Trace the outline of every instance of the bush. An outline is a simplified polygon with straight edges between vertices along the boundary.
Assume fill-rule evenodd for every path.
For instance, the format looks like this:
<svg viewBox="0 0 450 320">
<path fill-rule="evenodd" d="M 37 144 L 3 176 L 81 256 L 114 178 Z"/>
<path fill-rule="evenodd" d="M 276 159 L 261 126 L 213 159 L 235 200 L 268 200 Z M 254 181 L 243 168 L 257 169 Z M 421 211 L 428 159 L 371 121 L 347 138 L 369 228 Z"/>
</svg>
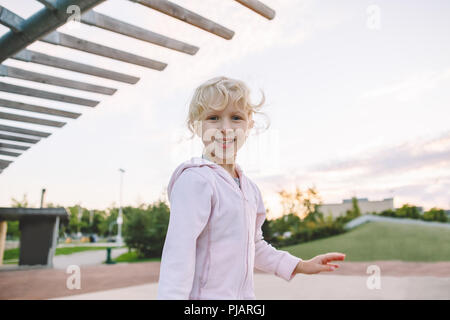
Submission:
<svg viewBox="0 0 450 320">
<path fill-rule="evenodd" d="M 344 222 L 338 219 L 333 220 L 332 217 L 323 218 L 323 214 L 319 212 L 302 220 L 297 216 L 293 214 L 289 214 L 273 220 L 266 220 L 262 227 L 264 239 L 275 247 L 280 247 L 293 245 L 338 234 L 345 232 L 344 227 Z M 284 236 L 287 232 L 291 233 L 289 237 Z"/>
<path fill-rule="evenodd" d="M 129 210 L 126 214 L 127 218 L 127 222 L 124 226 L 124 241 L 128 247 L 136 249 L 136 251 L 138 258 L 145 258 L 160 257 L 162 252 L 169 222 L 169 208 L 165 202 L 160 201 L 150 205 L 149 205 L 147 209 L 139 208 L 128 208 Z"/>
<path fill-rule="evenodd" d="M 15 221 L 7 221 L 7 239 L 10 240 L 15 240 L 20 239 L 21 231 L 20 233 L 19 225 L 19 221 L 17 220 Z"/>
<path fill-rule="evenodd" d="M 376 212 L 372 213 L 372 214 L 384 216 L 391 217 L 396 217 L 396 213 L 395 210 L 389 209 L 383 211 L 378 214 Z"/>
<path fill-rule="evenodd" d="M 419 211 L 418 207 L 409 205 L 410 204 L 405 204 L 400 208 L 396 209 L 396 217 L 403 218 L 409 218 L 416 219 L 420 219 L 421 216 Z"/>
<path fill-rule="evenodd" d="M 433 208 L 426 212 L 425 212 L 422 218 L 423 220 L 430 221 L 447 222 L 448 220 L 448 218 L 443 209 Z"/>
<path fill-rule="evenodd" d="M 426 212 L 422 215 L 420 212 L 418 207 L 406 204 L 401 207 L 395 210 L 388 209 L 383 211 L 379 213 L 371 213 L 376 215 L 400 218 L 421 219 L 427 221 L 448 222 L 448 218 L 443 209 L 433 208 Z"/>
</svg>

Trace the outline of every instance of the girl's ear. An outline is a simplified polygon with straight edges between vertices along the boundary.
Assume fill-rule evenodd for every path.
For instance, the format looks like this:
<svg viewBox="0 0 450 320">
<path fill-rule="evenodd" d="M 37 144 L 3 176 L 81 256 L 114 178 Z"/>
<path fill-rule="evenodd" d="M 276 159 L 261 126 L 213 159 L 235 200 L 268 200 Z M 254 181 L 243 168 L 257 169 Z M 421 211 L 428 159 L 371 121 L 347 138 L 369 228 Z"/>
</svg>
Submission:
<svg viewBox="0 0 450 320">
<path fill-rule="evenodd" d="M 254 120 L 252 119 L 251 121 L 250 119 L 249 130 L 253 128 L 254 124 Z"/>
<path fill-rule="evenodd" d="M 200 120 L 195 120 L 194 123 L 194 131 L 196 135 L 200 138 L 202 138 L 202 121 Z"/>
<path fill-rule="evenodd" d="M 254 124 L 254 120 L 250 120 L 250 122 L 248 126 L 248 129 L 246 131 L 246 137 L 248 137 L 252 128 L 253 128 Z"/>
</svg>

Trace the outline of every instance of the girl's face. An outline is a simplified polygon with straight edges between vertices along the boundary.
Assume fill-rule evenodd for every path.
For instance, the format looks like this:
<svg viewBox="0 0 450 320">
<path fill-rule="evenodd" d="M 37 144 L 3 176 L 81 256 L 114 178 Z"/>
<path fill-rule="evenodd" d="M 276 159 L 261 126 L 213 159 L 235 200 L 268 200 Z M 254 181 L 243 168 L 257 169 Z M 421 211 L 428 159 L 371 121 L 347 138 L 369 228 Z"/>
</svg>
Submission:
<svg viewBox="0 0 450 320">
<path fill-rule="evenodd" d="M 241 110 L 234 105 L 229 104 L 223 111 L 208 110 L 202 119 L 201 127 L 202 141 L 206 149 L 206 154 L 216 159 L 231 163 L 234 159 L 237 153 L 237 150 L 241 148 L 245 142 L 248 134 L 253 126 L 254 122 L 245 111 Z"/>
</svg>

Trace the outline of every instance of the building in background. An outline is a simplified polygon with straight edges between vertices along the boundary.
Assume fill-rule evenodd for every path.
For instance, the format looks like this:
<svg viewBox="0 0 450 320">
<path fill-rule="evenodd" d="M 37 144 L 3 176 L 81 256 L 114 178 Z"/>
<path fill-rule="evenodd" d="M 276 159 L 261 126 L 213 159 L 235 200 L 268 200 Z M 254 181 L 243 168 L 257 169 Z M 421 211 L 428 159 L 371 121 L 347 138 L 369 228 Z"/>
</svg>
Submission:
<svg viewBox="0 0 450 320">
<path fill-rule="evenodd" d="M 361 214 L 371 213 L 374 212 L 379 213 L 385 210 L 389 209 L 394 210 L 394 198 L 386 198 L 380 201 L 370 201 L 366 198 L 358 198 L 358 204 Z M 318 208 L 326 217 L 330 214 L 335 218 L 342 215 L 345 215 L 347 210 L 352 210 L 352 199 L 344 199 L 342 203 L 330 204 L 321 204 Z"/>
</svg>

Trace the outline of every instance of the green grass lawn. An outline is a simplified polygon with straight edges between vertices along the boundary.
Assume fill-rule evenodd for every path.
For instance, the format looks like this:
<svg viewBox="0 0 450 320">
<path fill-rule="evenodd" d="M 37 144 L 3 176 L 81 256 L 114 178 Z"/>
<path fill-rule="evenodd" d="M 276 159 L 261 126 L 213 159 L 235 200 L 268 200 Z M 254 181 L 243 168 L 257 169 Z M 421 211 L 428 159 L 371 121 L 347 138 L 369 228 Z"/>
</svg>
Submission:
<svg viewBox="0 0 450 320">
<path fill-rule="evenodd" d="M 132 252 L 128 252 L 121 255 L 116 258 L 112 259 L 114 261 L 119 263 L 120 262 L 127 262 L 131 263 L 136 262 L 142 262 L 159 261 L 162 259 L 160 258 L 155 258 L 139 259 L 135 251 L 130 251 Z"/>
<path fill-rule="evenodd" d="M 450 229 L 443 227 L 436 227 L 383 222 L 369 222 L 342 234 L 297 245 L 281 248 L 289 252 L 294 255 L 305 259 L 309 259 L 319 254 L 330 252 L 341 252 L 346 254 L 346 261 L 402 260 L 403 261 L 421 261 L 425 262 L 446 261 L 450 261 Z"/>
</svg>

